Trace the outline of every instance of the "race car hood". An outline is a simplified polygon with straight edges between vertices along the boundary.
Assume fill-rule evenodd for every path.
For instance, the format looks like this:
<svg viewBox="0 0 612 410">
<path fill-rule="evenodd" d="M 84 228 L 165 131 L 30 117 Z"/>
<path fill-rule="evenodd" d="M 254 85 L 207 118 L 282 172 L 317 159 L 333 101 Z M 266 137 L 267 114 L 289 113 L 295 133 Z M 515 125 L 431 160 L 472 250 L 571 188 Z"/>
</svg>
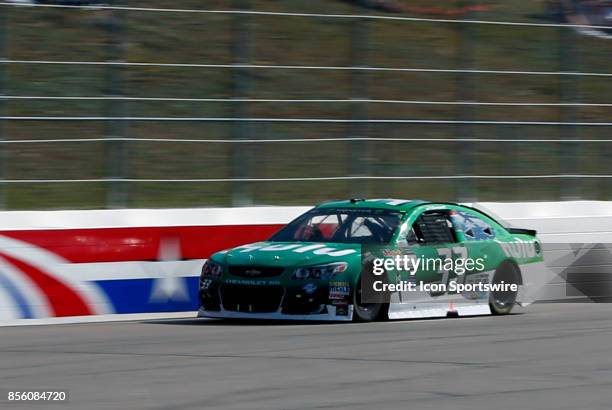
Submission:
<svg viewBox="0 0 612 410">
<path fill-rule="evenodd" d="M 357 244 L 323 243 L 302 242 L 260 242 L 252 244 L 245 245 L 214 255 L 212 260 L 231 265 L 249 265 L 293 267 L 302 266 L 308 266 L 341 261 L 360 263 L 361 251 L 361 246 Z"/>
</svg>

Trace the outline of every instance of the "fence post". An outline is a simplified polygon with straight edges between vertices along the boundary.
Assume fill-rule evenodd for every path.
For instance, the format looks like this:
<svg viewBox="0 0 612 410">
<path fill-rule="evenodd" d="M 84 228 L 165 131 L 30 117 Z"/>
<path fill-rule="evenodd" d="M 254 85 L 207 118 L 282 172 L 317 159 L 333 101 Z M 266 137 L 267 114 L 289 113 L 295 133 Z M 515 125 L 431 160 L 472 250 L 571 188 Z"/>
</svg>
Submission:
<svg viewBox="0 0 612 410">
<path fill-rule="evenodd" d="M 574 31 L 564 27 L 560 27 L 558 42 L 559 71 L 564 72 L 573 72 L 578 71 L 576 65 L 577 64 L 575 52 L 575 36 Z M 578 144 L 573 142 L 559 143 L 559 167 L 562 174 L 577 174 L 578 159 L 577 158 Z M 561 76 L 559 80 L 560 91 L 559 89 L 560 98 L 562 103 L 573 102 L 577 102 L 576 76 Z M 575 178 L 559 179 L 559 195 L 561 200 L 574 200 L 580 198 L 580 190 L 579 183 Z M 561 106 L 559 111 L 560 121 L 571 122 L 577 122 L 578 110 L 576 106 Z M 577 127 L 573 125 L 561 125 L 559 128 L 559 135 L 560 139 L 576 139 L 578 135 Z"/>
<path fill-rule="evenodd" d="M 357 18 L 351 20 L 351 48 L 350 52 L 351 66 L 356 67 L 367 67 L 368 53 L 368 21 L 365 19 Z M 368 176 L 369 172 L 368 153 L 368 145 L 366 140 L 355 140 L 351 142 L 349 163 L 350 175 L 355 176 Z M 368 72 L 364 70 L 351 70 L 351 99 L 368 99 Z M 368 120 L 367 102 L 353 102 L 351 105 L 351 118 L 354 120 Z M 355 180 L 352 185 L 351 193 L 353 197 L 367 197 L 369 193 L 369 181 L 365 179 L 363 180 Z M 364 122 L 352 122 L 350 125 L 350 137 L 366 137 L 369 129 L 368 124 Z"/>
<path fill-rule="evenodd" d="M 106 25 L 108 33 L 107 44 L 108 61 L 117 62 L 125 62 L 126 52 L 124 24 L 124 15 L 120 10 L 109 11 Z M 111 140 L 107 141 L 107 173 L 109 179 L 121 179 L 127 177 L 126 148 L 126 141 Z M 120 97 L 124 95 L 124 67 L 117 65 L 108 65 L 106 72 L 106 97 Z M 129 198 L 127 183 L 123 181 L 110 181 L 107 190 L 107 208 L 118 208 L 127 207 Z M 106 138 L 125 137 L 127 132 L 127 124 L 125 120 L 120 119 L 105 121 Z M 126 102 L 119 100 L 107 100 L 106 109 L 107 116 L 120 118 L 126 116 Z M 122 5 L 121 0 L 112 0 L 109 5 L 116 6 Z"/>
<path fill-rule="evenodd" d="M 8 15 L 10 6 L 0 6 L 2 9 L 0 13 L 0 60 L 8 60 Z M 8 73 L 7 64 L 5 63 L 0 64 L 0 96 L 7 95 L 8 81 L 7 82 Z M 5 144 L 0 144 L 0 181 L 5 179 L 6 172 L 6 157 L 7 159 Z M 7 193 L 6 184 L 0 182 L 0 209 L 6 209 L 7 204 L 6 191 Z M 7 103 L 5 99 L 0 98 L 0 116 L 5 116 Z M 5 120 L 0 120 L 0 141 L 5 139 Z"/>
<path fill-rule="evenodd" d="M 233 17 L 232 52 L 234 64 L 248 64 L 250 60 L 251 48 L 250 31 L 250 16 L 238 14 Z M 232 114 L 235 119 L 248 117 L 248 103 L 240 100 L 248 97 L 250 74 L 247 68 L 234 67 L 232 71 L 233 97 L 237 100 L 232 103 Z M 251 147 L 237 143 L 231 145 L 230 168 L 233 178 L 248 178 L 251 166 Z M 252 204 L 252 194 L 249 182 L 233 181 L 232 186 L 232 206 L 246 206 Z M 236 140 L 249 139 L 251 132 L 251 123 L 244 121 L 233 121 L 231 125 L 232 138 Z M 234 8 L 240 10 L 250 10 L 250 0 L 234 0 Z"/>
<path fill-rule="evenodd" d="M 473 65 L 473 53 L 472 51 L 475 41 L 474 29 L 472 24 L 456 24 L 457 36 L 457 44 L 456 65 L 458 69 L 471 69 Z M 458 153 L 456 157 L 455 169 L 457 175 L 472 175 L 474 168 L 474 152 L 476 145 L 471 142 L 460 142 Z M 474 101 L 475 89 L 476 85 L 470 73 L 459 73 L 456 75 L 457 101 Z M 476 201 L 477 197 L 477 191 L 474 186 L 474 180 L 470 179 L 456 180 L 455 191 L 457 201 L 470 202 Z M 455 128 L 455 133 L 457 138 L 472 138 L 473 126 L 466 124 L 458 124 Z M 459 108 L 459 120 L 474 120 L 475 111 L 474 106 L 468 105 L 461 105 Z M 458 7 L 467 6 L 471 4 L 470 0 L 459 0 L 457 3 Z M 472 12 L 468 12 L 466 18 L 469 19 L 472 17 Z"/>
</svg>

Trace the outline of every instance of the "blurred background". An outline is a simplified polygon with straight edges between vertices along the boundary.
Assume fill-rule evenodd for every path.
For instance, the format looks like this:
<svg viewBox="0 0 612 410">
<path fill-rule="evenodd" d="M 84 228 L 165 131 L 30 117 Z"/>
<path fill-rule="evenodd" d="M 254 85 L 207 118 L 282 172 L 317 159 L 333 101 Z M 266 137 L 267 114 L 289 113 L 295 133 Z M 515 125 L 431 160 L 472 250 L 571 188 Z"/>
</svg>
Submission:
<svg viewBox="0 0 612 410">
<path fill-rule="evenodd" d="M 303 0 L 44 1 L 16 0 L 0 4 L 0 208 L 15 209 L 229 206 L 260 204 L 304 204 L 353 196 L 495 201 L 578 199 L 612 199 L 612 115 L 611 6 L 609 1 Z"/>
</svg>

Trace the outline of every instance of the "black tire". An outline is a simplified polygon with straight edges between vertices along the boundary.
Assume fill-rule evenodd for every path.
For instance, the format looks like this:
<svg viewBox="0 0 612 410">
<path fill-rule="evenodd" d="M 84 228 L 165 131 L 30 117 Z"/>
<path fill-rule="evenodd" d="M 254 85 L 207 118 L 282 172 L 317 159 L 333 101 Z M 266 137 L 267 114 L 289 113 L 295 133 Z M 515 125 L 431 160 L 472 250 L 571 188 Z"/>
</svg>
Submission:
<svg viewBox="0 0 612 410">
<path fill-rule="evenodd" d="M 362 280 L 372 281 L 372 276 L 365 273 L 361 276 L 354 291 L 352 300 L 353 304 L 353 320 L 357 322 L 370 322 L 378 320 L 384 320 L 388 318 L 388 310 L 387 295 L 378 291 L 374 295 L 377 301 L 369 303 L 362 302 Z M 386 279 L 386 272 L 382 277 Z M 371 300 L 372 295 L 369 295 L 368 299 Z M 367 286 L 372 286 L 368 284 Z"/>
<path fill-rule="evenodd" d="M 500 291 L 490 292 L 489 299 L 489 305 L 493 315 L 506 315 L 510 313 L 516 302 L 518 291 L 507 290 L 509 291 Z M 505 261 L 499 265 L 495 272 L 492 280 L 492 284 L 500 283 L 502 281 L 507 284 L 521 284 L 521 276 L 519 268 L 511 262 Z"/>
</svg>

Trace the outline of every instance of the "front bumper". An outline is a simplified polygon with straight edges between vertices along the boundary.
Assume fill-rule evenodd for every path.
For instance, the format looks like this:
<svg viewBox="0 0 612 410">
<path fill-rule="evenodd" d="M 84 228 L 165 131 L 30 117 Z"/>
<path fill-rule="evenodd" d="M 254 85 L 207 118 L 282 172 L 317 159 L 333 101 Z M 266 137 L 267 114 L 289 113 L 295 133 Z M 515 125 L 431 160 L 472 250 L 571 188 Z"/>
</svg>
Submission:
<svg viewBox="0 0 612 410">
<path fill-rule="evenodd" d="M 350 303 L 350 294 L 339 296 L 335 295 L 330 300 L 330 293 L 328 284 L 301 283 L 291 287 L 283 286 L 279 281 L 249 282 L 231 280 L 225 281 L 201 280 L 199 293 L 200 309 L 198 315 L 200 317 L 285 320 L 346 321 L 352 320 L 353 309 Z"/>
</svg>

